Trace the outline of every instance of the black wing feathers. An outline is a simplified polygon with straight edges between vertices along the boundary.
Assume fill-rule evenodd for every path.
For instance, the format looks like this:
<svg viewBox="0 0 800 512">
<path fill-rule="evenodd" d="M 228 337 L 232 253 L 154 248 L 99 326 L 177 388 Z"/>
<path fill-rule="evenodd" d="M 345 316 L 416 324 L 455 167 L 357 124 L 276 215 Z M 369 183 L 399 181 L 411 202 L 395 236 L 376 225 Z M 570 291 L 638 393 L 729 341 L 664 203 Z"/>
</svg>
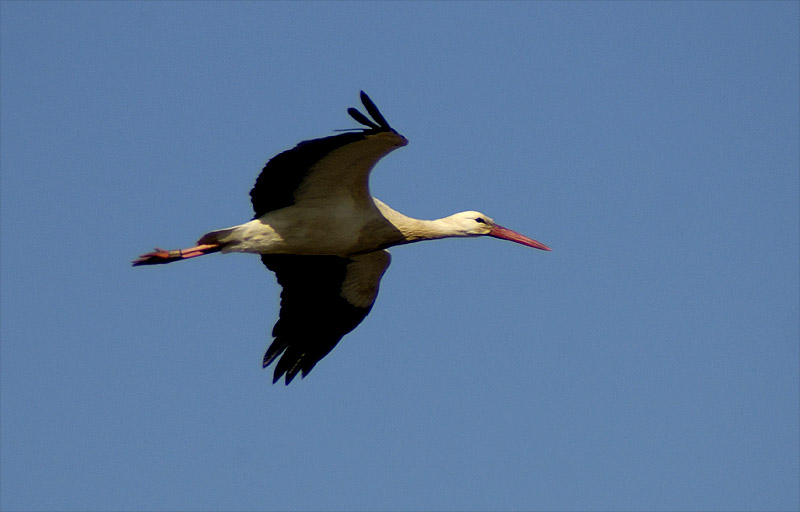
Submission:
<svg viewBox="0 0 800 512">
<path fill-rule="evenodd" d="M 295 147 L 273 157 L 264 167 L 250 193 L 252 203 L 255 213 L 254 218 L 258 218 L 271 211 L 294 205 L 294 193 L 309 173 L 314 164 L 336 149 L 364 139 L 371 134 L 384 131 L 393 131 L 385 119 L 367 95 L 362 90 L 361 99 L 367 111 L 373 118 L 374 122 L 355 108 L 348 109 L 348 113 L 358 122 L 370 128 L 357 132 L 343 134 L 301 142 Z"/>
<path fill-rule="evenodd" d="M 367 94 L 362 91 L 360 93 L 360 97 L 368 113 L 381 128 L 385 130 L 392 130 L 388 123 L 380 112 L 376 106 L 368 96 Z"/>
<path fill-rule="evenodd" d="M 369 127 L 374 130 L 380 130 L 380 127 L 368 118 L 358 110 L 351 107 L 347 111 L 350 116 L 358 122 L 364 125 Z"/>
<path fill-rule="evenodd" d="M 277 275 L 278 282 L 282 287 L 280 316 L 272 331 L 275 338 L 264 357 L 263 366 L 267 366 L 283 354 L 275 367 L 273 383 L 278 381 L 284 374 L 288 385 L 300 371 L 304 376 L 324 357 L 333 349 L 343 336 L 353 330 L 367 315 L 372 307 L 356 307 L 346 301 L 341 295 L 341 288 L 347 272 L 347 266 L 353 260 L 332 256 L 303 256 L 283 254 L 261 255 L 262 262 Z"/>
</svg>

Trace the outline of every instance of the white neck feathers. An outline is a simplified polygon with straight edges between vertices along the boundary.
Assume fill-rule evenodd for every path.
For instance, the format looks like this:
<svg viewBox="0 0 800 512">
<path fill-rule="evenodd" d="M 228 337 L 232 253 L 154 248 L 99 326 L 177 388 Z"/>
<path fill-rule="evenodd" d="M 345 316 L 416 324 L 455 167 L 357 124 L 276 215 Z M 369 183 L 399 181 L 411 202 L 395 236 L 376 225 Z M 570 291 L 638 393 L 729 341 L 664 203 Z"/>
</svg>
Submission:
<svg viewBox="0 0 800 512">
<path fill-rule="evenodd" d="M 375 199 L 376 204 L 384 217 L 391 222 L 394 226 L 402 235 L 404 239 L 403 243 L 408 243 L 425 240 L 429 240 L 459 236 L 469 236 L 459 229 L 452 216 L 434 220 L 425 220 L 412 218 L 405 215 L 392 209 L 380 201 Z"/>
</svg>

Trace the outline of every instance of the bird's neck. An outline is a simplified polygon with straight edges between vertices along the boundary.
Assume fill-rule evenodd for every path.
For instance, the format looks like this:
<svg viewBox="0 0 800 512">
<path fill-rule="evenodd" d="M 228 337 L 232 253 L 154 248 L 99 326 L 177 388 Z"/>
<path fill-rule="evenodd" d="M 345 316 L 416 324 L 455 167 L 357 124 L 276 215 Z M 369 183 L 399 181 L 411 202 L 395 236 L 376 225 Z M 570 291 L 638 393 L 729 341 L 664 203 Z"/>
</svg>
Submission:
<svg viewBox="0 0 800 512">
<path fill-rule="evenodd" d="M 425 240 L 432 240 L 456 236 L 447 218 L 428 220 L 409 218 L 409 222 L 399 227 L 407 242 L 413 242 Z"/>
<path fill-rule="evenodd" d="M 399 231 L 403 237 L 399 244 L 457 236 L 454 231 L 448 217 L 432 220 L 427 220 L 412 218 L 394 210 L 378 200 L 374 200 L 376 204 L 384 217 L 389 220 L 395 229 Z"/>
</svg>

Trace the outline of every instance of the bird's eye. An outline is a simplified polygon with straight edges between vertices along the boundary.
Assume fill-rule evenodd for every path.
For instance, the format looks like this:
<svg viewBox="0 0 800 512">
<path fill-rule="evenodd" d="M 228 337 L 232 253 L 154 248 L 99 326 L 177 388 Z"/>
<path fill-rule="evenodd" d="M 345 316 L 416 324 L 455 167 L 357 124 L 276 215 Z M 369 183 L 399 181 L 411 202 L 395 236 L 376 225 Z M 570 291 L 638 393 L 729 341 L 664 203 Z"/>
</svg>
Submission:
<svg viewBox="0 0 800 512">
<path fill-rule="evenodd" d="M 474 220 L 479 223 L 484 224 L 486 223 L 485 219 L 479 217 Z"/>
</svg>

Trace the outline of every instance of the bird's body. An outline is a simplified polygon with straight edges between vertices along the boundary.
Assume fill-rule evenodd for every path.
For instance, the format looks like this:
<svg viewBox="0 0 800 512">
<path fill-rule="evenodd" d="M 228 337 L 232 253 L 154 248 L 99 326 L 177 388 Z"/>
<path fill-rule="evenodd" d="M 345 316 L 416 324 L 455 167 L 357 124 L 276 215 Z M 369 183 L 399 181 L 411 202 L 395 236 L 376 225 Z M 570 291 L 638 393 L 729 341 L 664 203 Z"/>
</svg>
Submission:
<svg viewBox="0 0 800 512">
<path fill-rule="evenodd" d="M 243 224 L 207 233 L 190 249 L 167 251 L 158 249 L 135 260 L 134 265 L 162 264 L 216 252 L 240 252 L 260 254 L 265 265 L 274 272 L 283 288 L 280 317 L 273 330 L 274 339 L 264 358 L 264 367 L 282 355 L 275 369 L 274 381 L 285 375 L 287 384 L 301 371 L 303 376 L 369 313 L 377 295 L 380 279 L 390 263 L 388 247 L 424 240 L 489 235 L 545 250 L 550 250 L 541 243 L 495 224 L 493 220 L 479 212 L 467 211 L 436 220 L 414 219 L 394 210 L 369 194 L 369 172 L 384 155 L 407 144 L 407 139 L 391 128 L 369 98 L 362 92 L 361 98 L 372 120 L 353 108 L 347 112 L 369 129 L 307 141 L 270 159 L 250 193 L 256 217 Z"/>
<path fill-rule="evenodd" d="M 324 206 L 293 206 L 274 211 L 244 224 L 208 233 L 197 244 L 222 244 L 221 252 L 240 252 L 264 254 L 331 255 L 344 257 L 371 252 L 396 245 L 455 236 L 453 232 L 463 231 L 463 236 L 475 235 L 460 227 L 471 227 L 477 217 L 489 218 L 478 212 L 465 212 L 441 219 L 431 220 L 414 219 L 394 210 L 376 198 L 370 198 L 368 207 L 350 207 L 346 204 L 334 203 Z M 458 222 L 464 218 L 467 222 Z"/>
</svg>

